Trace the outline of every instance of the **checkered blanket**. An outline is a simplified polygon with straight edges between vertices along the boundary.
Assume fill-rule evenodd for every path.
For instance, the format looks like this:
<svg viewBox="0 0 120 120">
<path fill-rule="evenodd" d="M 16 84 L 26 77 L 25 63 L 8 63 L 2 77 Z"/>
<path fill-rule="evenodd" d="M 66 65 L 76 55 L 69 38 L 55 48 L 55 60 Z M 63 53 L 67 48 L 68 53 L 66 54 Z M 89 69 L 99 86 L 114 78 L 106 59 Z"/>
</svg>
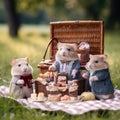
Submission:
<svg viewBox="0 0 120 120">
<path fill-rule="evenodd" d="M 90 111 L 97 110 L 120 110 L 120 90 L 115 90 L 115 98 L 106 100 L 101 100 L 87 101 L 83 102 L 79 101 L 75 102 L 48 102 L 50 101 L 38 102 L 33 101 L 30 99 L 13 99 L 15 100 L 24 106 L 28 108 L 39 109 L 45 111 L 58 111 L 60 110 L 72 115 L 79 115 Z M 8 89 L 9 91 L 8 87 L 4 86 L 0 86 L 0 96 L 5 97 L 10 97 L 6 94 L 8 94 Z"/>
</svg>

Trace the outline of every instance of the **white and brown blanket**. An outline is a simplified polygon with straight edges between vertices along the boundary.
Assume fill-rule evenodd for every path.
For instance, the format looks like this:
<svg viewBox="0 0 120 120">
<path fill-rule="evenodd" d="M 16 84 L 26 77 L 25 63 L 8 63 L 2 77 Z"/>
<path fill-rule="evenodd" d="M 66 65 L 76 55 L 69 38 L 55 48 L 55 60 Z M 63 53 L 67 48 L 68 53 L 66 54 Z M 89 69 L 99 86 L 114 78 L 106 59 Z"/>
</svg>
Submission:
<svg viewBox="0 0 120 120">
<path fill-rule="evenodd" d="M 24 106 L 28 108 L 39 109 L 45 111 L 58 111 L 60 110 L 72 115 L 79 115 L 90 111 L 99 110 L 120 110 L 120 90 L 115 90 L 115 98 L 106 100 L 101 100 L 87 101 L 83 102 L 79 101 L 75 102 L 48 102 L 50 101 L 38 102 L 33 101 L 30 99 L 13 99 L 18 102 Z M 4 86 L 0 86 L 0 96 L 2 97 L 6 97 L 11 99 L 8 95 L 8 87 Z"/>
</svg>

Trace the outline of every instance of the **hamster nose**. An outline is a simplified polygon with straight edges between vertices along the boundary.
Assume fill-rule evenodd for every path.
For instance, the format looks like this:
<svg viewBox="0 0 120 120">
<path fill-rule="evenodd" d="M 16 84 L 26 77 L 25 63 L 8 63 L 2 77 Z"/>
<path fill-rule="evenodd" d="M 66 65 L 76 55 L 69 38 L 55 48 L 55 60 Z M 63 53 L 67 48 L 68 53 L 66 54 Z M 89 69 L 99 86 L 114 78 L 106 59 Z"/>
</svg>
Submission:
<svg viewBox="0 0 120 120">
<path fill-rule="evenodd" d="M 63 52 L 63 56 L 67 55 L 65 54 L 67 53 Z"/>
<path fill-rule="evenodd" d="M 26 72 L 27 72 L 27 68 L 24 68 L 23 71 Z"/>
</svg>

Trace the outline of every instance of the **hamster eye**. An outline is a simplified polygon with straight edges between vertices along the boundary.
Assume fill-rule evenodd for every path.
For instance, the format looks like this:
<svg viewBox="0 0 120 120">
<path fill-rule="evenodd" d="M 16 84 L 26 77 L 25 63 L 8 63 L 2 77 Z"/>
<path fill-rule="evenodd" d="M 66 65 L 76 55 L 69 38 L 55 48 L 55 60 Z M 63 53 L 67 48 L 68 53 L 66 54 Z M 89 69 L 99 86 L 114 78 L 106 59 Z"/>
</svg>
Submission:
<svg viewBox="0 0 120 120">
<path fill-rule="evenodd" d="M 26 65 L 28 66 L 28 62 Z"/>
<path fill-rule="evenodd" d="M 21 64 L 18 64 L 18 67 L 21 67 Z"/>
<path fill-rule="evenodd" d="M 60 48 L 60 52 L 62 49 L 63 48 Z"/>
<path fill-rule="evenodd" d="M 71 51 L 71 49 L 69 48 L 66 50 Z"/>
<path fill-rule="evenodd" d="M 96 63 L 98 63 L 97 59 L 95 62 Z"/>
</svg>

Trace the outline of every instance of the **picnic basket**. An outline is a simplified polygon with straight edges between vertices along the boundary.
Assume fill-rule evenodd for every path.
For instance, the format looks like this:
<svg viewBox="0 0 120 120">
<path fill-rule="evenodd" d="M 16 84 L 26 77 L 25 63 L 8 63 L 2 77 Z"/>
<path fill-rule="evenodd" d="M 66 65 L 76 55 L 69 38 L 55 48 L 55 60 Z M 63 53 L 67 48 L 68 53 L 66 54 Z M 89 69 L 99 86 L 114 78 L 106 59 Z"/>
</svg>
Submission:
<svg viewBox="0 0 120 120">
<path fill-rule="evenodd" d="M 57 44 L 58 42 L 71 43 L 84 42 L 88 42 L 90 45 L 90 54 L 103 54 L 104 52 L 104 25 L 103 21 L 93 21 L 88 20 L 84 21 L 64 21 L 50 22 L 50 39 L 51 39 L 47 46 L 44 54 L 43 57 L 42 61 L 38 64 L 38 68 L 40 69 L 40 73 L 45 73 L 48 69 L 48 68 L 52 63 L 55 59 L 55 54 L 57 50 Z M 79 84 L 80 85 L 79 88 L 80 93 L 79 94 L 85 91 L 85 80 L 81 80 Z M 40 93 L 38 92 L 43 91 L 43 88 L 39 82 L 37 82 L 35 83 L 36 93 Z M 50 48 L 50 60 L 46 60 L 46 54 L 48 50 L 49 46 Z M 44 85 L 44 89 L 45 91 L 45 87 Z M 45 92 L 47 95 L 46 91 Z"/>
</svg>

